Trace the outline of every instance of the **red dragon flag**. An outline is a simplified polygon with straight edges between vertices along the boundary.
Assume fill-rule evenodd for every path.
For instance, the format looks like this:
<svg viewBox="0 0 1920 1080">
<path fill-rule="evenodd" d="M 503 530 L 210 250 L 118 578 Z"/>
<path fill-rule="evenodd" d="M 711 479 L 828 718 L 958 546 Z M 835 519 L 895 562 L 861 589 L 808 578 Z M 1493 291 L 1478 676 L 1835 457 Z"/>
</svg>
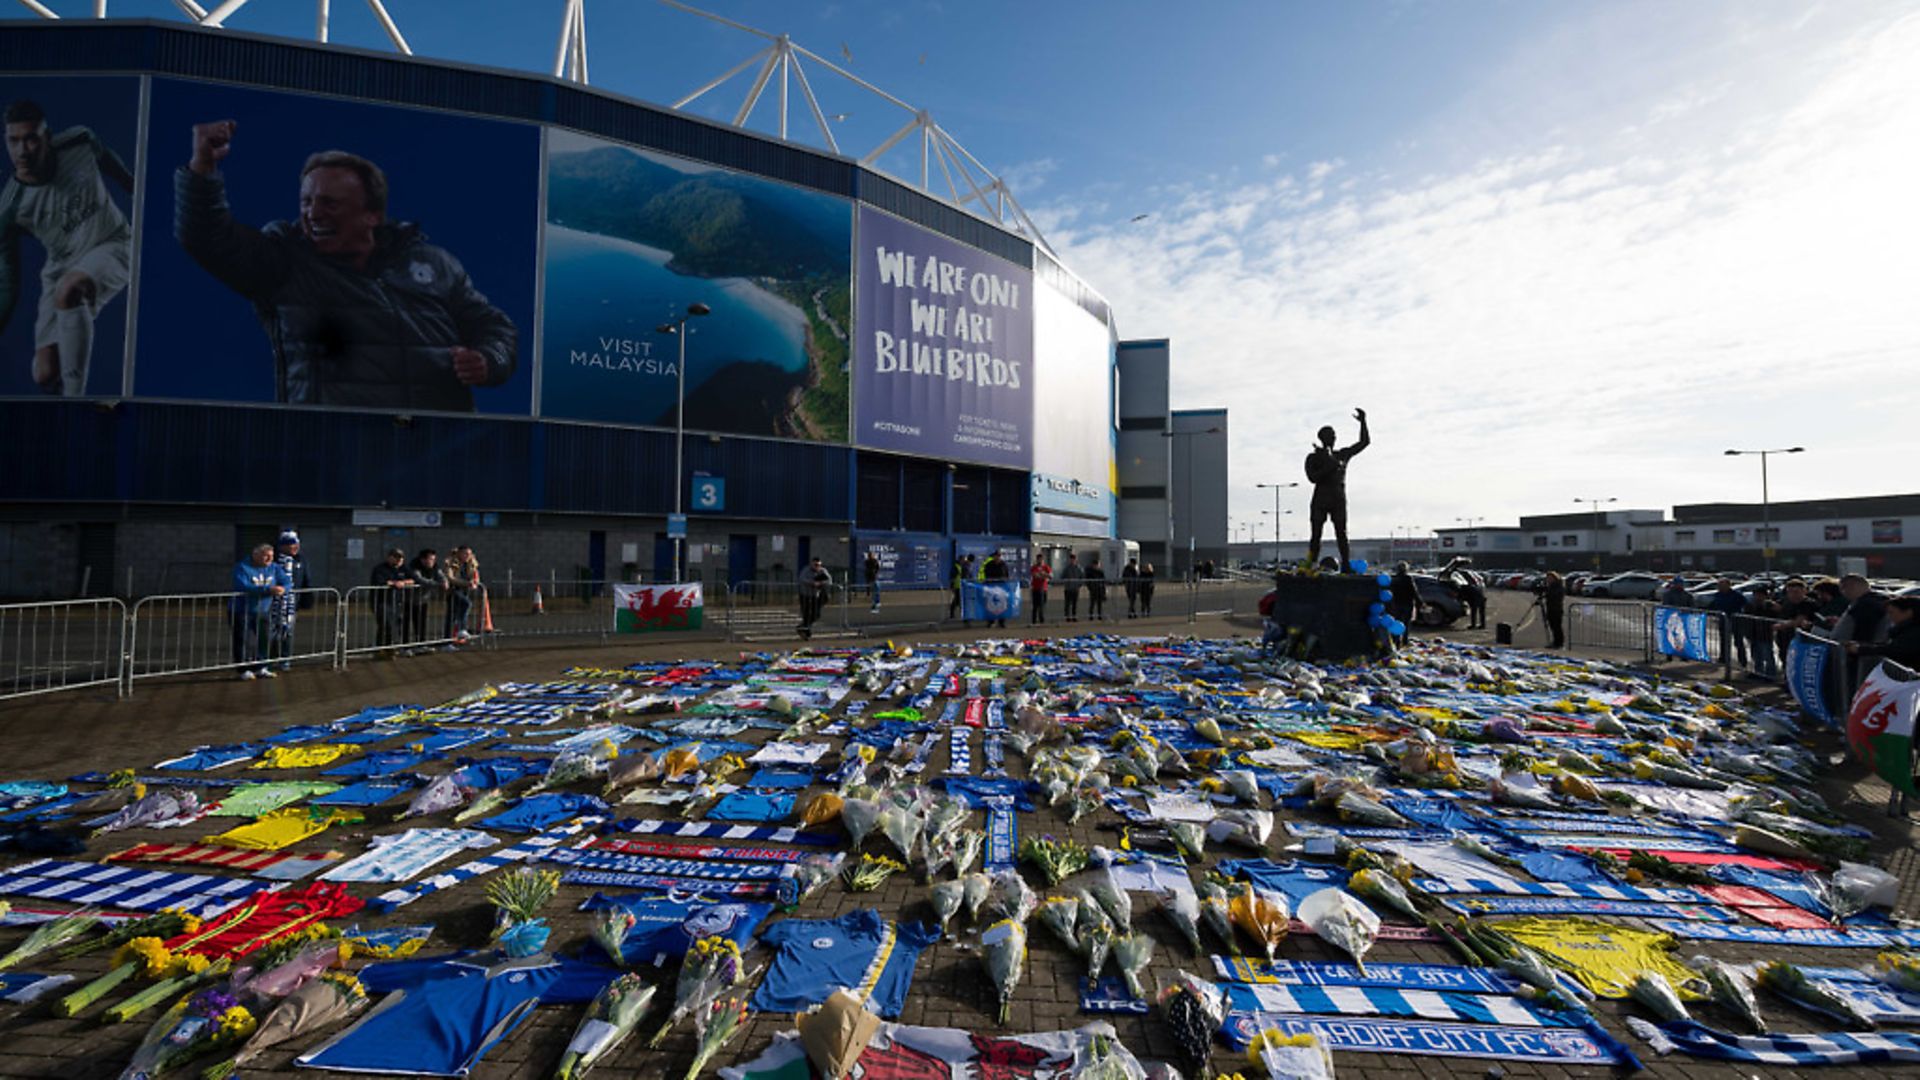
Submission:
<svg viewBox="0 0 1920 1080">
<path fill-rule="evenodd" d="M 638 633 L 698 630 L 703 624 L 703 597 L 701 583 L 695 582 L 675 585 L 614 585 L 615 632 L 620 633 Z"/>
<path fill-rule="evenodd" d="M 1872 765 L 1876 773 L 1898 790 L 1920 796 L 1913 779 L 1913 740 L 1916 710 L 1920 705 L 1920 680 L 1896 665 L 1882 662 L 1867 678 L 1853 698 L 1847 717 L 1847 737 L 1856 754 Z M 1906 680 L 1896 677 L 1895 670 L 1907 676 Z"/>
</svg>

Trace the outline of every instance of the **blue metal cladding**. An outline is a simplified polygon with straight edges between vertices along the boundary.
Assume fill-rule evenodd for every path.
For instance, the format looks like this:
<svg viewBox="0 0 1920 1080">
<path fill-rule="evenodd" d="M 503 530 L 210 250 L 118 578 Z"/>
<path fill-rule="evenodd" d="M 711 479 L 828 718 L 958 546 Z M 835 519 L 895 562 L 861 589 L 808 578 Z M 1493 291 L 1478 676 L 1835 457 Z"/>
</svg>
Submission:
<svg viewBox="0 0 1920 1080">
<path fill-rule="evenodd" d="M 45 501 L 64 500 L 111 501 L 116 499 L 120 455 L 117 434 L 120 418 L 118 412 L 89 402 L 29 401 L 5 403 L 0 409 L 0 430 L 4 431 L 5 468 L 0 470 L 0 501 Z"/>
</svg>

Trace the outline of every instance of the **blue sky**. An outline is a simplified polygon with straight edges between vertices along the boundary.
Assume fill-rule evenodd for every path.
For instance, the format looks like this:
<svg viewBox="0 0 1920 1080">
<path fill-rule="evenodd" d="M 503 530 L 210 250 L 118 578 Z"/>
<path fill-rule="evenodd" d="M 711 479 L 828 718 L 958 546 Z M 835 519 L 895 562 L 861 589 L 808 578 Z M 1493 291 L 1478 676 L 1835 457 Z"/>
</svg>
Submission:
<svg viewBox="0 0 1920 1080">
<path fill-rule="evenodd" d="M 1123 336 L 1173 339 L 1176 406 L 1232 406 L 1234 519 L 1260 521 L 1261 481 L 1295 480 L 1312 430 L 1365 405 L 1377 439 L 1350 476 L 1356 528 L 1367 533 L 1572 509 L 1574 497 L 1617 497 L 1625 507 L 1758 497 L 1757 468 L 1719 453 L 1730 446 L 1808 446 L 1772 470 L 1776 500 L 1916 490 L 1920 379 L 1920 4 L 1728 0 L 1648 2 L 1002 2 L 709 0 L 709 10 L 794 40 L 920 108 L 1004 176 L 1067 263 L 1115 303 Z M 670 102 L 754 52 L 755 38 L 645 0 L 586 0 L 593 84 L 647 101 Z M 418 55 L 542 71 L 552 66 L 561 0 L 387 0 Z M 815 69 L 810 75 L 844 148 L 863 154 L 905 119 L 896 109 Z M 249 32 L 310 36 L 312 2 L 253 0 L 228 25 Z M 387 42 L 363 3 L 333 0 L 335 41 L 384 50 Z M 179 18 L 168 0 L 110 0 L 111 15 Z M 693 108 L 729 117 L 747 89 L 741 76 Z M 65 16 L 86 15 L 91 0 L 49 0 Z M 794 136 L 818 141 L 796 106 Z"/>
</svg>

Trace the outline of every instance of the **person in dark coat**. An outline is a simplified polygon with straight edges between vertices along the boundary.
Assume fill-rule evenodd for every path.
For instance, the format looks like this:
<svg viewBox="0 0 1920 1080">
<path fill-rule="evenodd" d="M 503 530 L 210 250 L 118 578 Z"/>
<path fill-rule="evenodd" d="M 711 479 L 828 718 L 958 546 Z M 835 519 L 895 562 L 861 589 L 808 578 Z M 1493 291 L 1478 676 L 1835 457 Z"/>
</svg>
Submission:
<svg viewBox="0 0 1920 1080">
<path fill-rule="evenodd" d="M 1389 590 L 1392 597 L 1388 610 L 1392 617 L 1409 627 L 1413 626 L 1417 621 L 1419 606 L 1418 588 L 1411 575 L 1409 563 L 1401 561 L 1396 566 L 1390 580 Z"/>
<path fill-rule="evenodd" d="M 1120 576 L 1128 604 L 1127 618 L 1137 617 L 1139 595 L 1138 586 L 1139 571 L 1137 561 L 1131 559 L 1123 566 Z"/>
<path fill-rule="evenodd" d="M 1543 614 L 1550 636 L 1549 648 L 1559 649 L 1566 647 L 1566 636 L 1564 626 L 1565 584 L 1558 572 L 1548 571 L 1539 589 Z"/>
<path fill-rule="evenodd" d="M 1104 607 L 1107 592 L 1106 577 L 1099 555 L 1095 554 L 1090 559 L 1085 571 L 1088 596 L 1088 619 L 1091 621 L 1104 622 Z"/>
<path fill-rule="evenodd" d="M 1156 571 L 1152 563 L 1141 563 L 1135 585 L 1139 597 L 1142 617 L 1151 616 L 1153 599 L 1156 582 Z"/>
<path fill-rule="evenodd" d="M 1728 652 L 1730 648 L 1736 653 L 1740 666 L 1748 665 L 1748 636 L 1742 632 L 1736 617 L 1747 613 L 1748 599 L 1735 589 L 1730 578 L 1721 577 L 1716 591 L 1706 604 L 1707 609 L 1724 616 L 1722 639 L 1722 653 L 1720 660 L 1723 664 L 1728 662 Z"/>
<path fill-rule="evenodd" d="M 1915 620 L 1915 612 L 1920 609 L 1920 598 L 1908 596 L 1896 596 L 1885 600 L 1885 621 L 1890 630 L 1887 640 L 1877 643 L 1852 640 L 1845 643 L 1845 649 L 1850 656 L 1884 658 L 1912 670 L 1920 671 L 1920 620 Z"/>
</svg>

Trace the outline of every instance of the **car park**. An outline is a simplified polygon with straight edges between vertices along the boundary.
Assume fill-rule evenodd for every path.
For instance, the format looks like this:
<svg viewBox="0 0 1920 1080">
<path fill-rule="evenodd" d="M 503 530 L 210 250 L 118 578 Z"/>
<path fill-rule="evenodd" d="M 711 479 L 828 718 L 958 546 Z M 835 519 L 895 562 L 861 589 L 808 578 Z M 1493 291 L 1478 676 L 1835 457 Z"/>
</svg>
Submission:
<svg viewBox="0 0 1920 1080">
<path fill-rule="evenodd" d="M 1639 599 L 1653 599 L 1664 585 L 1665 579 L 1649 572 L 1631 571 L 1606 578 L 1587 581 L 1584 595 L 1596 598 Z"/>
</svg>

